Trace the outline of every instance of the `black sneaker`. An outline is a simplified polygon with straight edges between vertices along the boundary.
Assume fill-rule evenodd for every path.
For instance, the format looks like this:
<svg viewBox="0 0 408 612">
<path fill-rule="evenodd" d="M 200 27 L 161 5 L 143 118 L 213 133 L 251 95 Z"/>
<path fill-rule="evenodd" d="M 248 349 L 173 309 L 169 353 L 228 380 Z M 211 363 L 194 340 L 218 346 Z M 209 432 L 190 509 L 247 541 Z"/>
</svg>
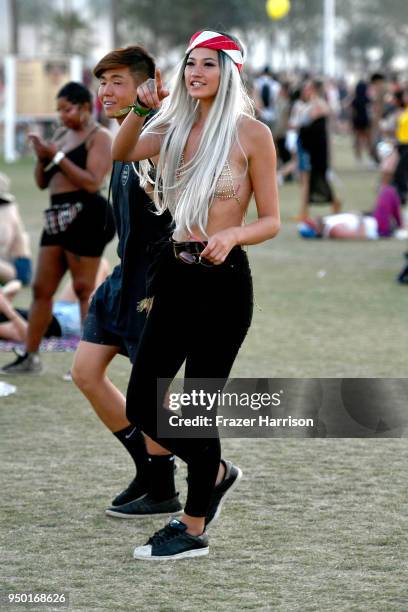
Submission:
<svg viewBox="0 0 408 612">
<path fill-rule="evenodd" d="M 203 556 L 207 555 L 209 551 L 208 542 L 208 537 L 205 533 L 199 536 L 193 536 L 185 532 L 188 526 L 176 519 L 172 519 L 170 523 L 153 535 L 144 546 L 139 546 L 134 549 L 133 558 L 143 560 L 164 560 L 188 558 Z"/>
<path fill-rule="evenodd" d="M 408 284 L 408 264 L 401 272 L 397 278 L 397 281 L 402 284 Z"/>
<path fill-rule="evenodd" d="M 242 472 L 240 468 L 234 465 L 229 461 L 223 461 L 225 468 L 225 474 L 223 479 L 219 484 L 215 486 L 210 502 L 210 505 L 206 515 L 205 526 L 207 528 L 218 519 L 221 509 L 226 497 L 238 483 L 242 476 Z"/>
<path fill-rule="evenodd" d="M 12 375 L 17 374 L 40 374 L 42 371 L 42 366 L 40 358 L 37 353 L 23 353 L 15 349 L 14 351 L 17 357 L 14 361 L 2 367 L 0 371 L 1 374 L 8 374 Z"/>
<path fill-rule="evenodd" d="M 106 514 L 113 517 L 127 519 L 150 517 L 159 516 L 169 514 L 177 514 L 181 512 L 182 507 L 179 501 L 178 494 L 169 500 L 159 501 L 153 499 L 148 494 L 139 499 L 120 506 L 112 506 L 106 510 Z"/>
<path fill-rule="evenodd" d="M 118 506 L 126 504 L 135 501 L 139 499 L 148 493 L 148 485 L 142 483 L 140 478 L 136 475 L 132 481 L 127 488 L 117 495 L 111 503 L 111 506 Z M 178 468 L 177 462 L 174 462 L 174 474 Z"/>
<path fill-rule="evenodd" d="M 148 490 L 147 484 L 143 484 L 138 476 L 136 475 L 127 488 L 117 495 L 111 503 L 112 506 L 120 506 L 137 500 L 141 498 L 147 494 Z"/>
</svg>

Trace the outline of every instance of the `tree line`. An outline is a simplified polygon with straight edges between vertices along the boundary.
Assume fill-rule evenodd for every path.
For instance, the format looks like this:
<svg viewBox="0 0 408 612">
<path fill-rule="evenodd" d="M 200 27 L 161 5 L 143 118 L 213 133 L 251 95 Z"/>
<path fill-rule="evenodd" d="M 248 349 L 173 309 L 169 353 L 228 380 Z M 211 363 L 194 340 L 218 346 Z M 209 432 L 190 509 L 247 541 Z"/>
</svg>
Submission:
<svg viewBox="0 0 408 612">
<path fill-rule="evenodd" d="M 86 0 L 89 17 L 84 17 L 84 9 L 78 10 L 72 0 L 63 0 L 62 6 L 53 0 L 8 0 L 12 26 L 11 52 L 19 53 L 19 25 L 30 23 L 39 29 L 55 53 L 77 53 L 86 56 L 94 43 L 93 18 L 102 14 L 108 15 L 111 29 L 111 39 L 114 46 L 125 45 L 143 39 L 155 55 L 161 55 L 169 49 L 185 45 L 191 33 L 201 28 L 238 31 L 249 42 L 255 38 L 265 37 L 272 41 L 277 32 L 286 32 L 291 48 L 302 51 L 309 56 L 321 45 L 323 25 L 323 0 L 292 0 L 290 13 L 282 21 L 272 22 L 266 15 L 265 0 L 203 0 L 194 3 L 189 0 Z M 396 55 L 408 52 L 408 25 L 407 0 L 392 0 L 386 3 L 381 0 L 337 0 L 336 6 L 337 26 L 337 52 L 348 64 L 367 66 L 370 48 L 379 48 L 382 52 L 381 63 L 386 67 Z"/>
</svg>

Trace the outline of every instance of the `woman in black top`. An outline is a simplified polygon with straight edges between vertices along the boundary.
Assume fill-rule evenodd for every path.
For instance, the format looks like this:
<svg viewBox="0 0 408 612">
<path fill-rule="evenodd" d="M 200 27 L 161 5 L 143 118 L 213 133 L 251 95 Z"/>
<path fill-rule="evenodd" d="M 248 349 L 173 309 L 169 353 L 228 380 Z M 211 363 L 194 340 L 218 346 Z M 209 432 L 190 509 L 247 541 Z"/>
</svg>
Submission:
<svg viewBox="0 0 408 612">
<path fill-rule="evenodd" d="M 35 173 L 36 183 L 40 189 L 48 188 L 51 196 L 51 207 L 45 211 L 45 226 L 41 238 L 39 255 L 33 289 L 33 302 L 31 308 L 25 354 L 4 368 L 5 372 L 14 373 L 35 372 L 41 370 L 41 364 L 37 353 L 39 345 L 52 317 L 52 299 L 65 272 L 70 270 L 74 291 L 79 299 L 82 321 L 87 313 L 89 297 L 94 288 L 96 275 L 104 247 L 114 236 L 114 223 L 111 208 L 99 192 L 111 165 L 110 147 L 111 139 L 109 132 L 94 121 L 91 116 L 92 104 L 90 91 L 80 83 L 70 82 L 57 93 L 57 108 L 63 127 L 57 130 L 51 142 L 44 141 L 34 134 L 30 136 L 37 158 Z"/>
<path fill-rule="evenodd" d="M 368 94 L 368 89 L 366 81 L 360 80 L 356 86 L 355 93 L 351 103 L 351 120 L 354 139 L 354 148 L 356 159 L 361 163 L 363 153 L 365 149 L 370 158 L 373 158 L 372 129 L 372 124 L 370 114 L 371 100 Z"/>
</svg>

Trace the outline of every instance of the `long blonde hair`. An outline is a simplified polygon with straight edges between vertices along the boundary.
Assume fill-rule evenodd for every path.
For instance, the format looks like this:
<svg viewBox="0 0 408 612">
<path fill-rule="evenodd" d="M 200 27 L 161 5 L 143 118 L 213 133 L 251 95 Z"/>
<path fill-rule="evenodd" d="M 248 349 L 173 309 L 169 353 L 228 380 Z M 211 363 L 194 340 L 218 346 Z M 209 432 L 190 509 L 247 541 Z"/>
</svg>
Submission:
<svg viewBox="0 0 408 612">
<path fill-rule="evenodd" d="M 240 146 L 238 135 L 238 123 L 241 116 L 254 116 L 253 104 L 244 88 L 237 68 L 229 57 L 221 51 L 218 51 L 220 70 L 220 84 L 213 103 L 204 125 L 197 151 L 191 160 L 181 167 L 182 156 L 191 130 L 198 117 L 198 109 L 199 103 L 190 97 L 185 86 L 184 72 L 188 56 L 177 66 L 170 91 L 170 95 L 163 101 L 161 109 L 145 126 L 144 132 L 164 135 L 154 182 L 149 176 L 149 162 L 141 162 L 139 171 L 142 187 L 149 183 L 154 184 L 153 199 L 159 214 L 168 208 L 174 219 L 176 230 L 191 234 L 194 226 L 198 227 L 205 236 L 209 209 L 213 200 L 217 182 L 230 153 L 232 147 L 236 142 Z"/>
</svg>

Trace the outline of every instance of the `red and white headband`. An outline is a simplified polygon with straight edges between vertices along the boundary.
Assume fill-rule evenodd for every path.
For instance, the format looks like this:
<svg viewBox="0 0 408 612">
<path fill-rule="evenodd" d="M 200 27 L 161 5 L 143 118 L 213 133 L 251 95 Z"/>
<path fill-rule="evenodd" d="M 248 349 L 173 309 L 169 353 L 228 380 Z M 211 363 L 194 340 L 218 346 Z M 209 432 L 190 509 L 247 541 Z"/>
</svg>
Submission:
<svg viewBox="0 0 408 612">
<path fill-rule="evenodd" d="M 190 53 L 195 48 L 207 48 L 222 51 L 230 57 L 237 67 L 240 72 L 243 66 L 243 55 L 237 43 L 230 38 L 217 32 L 209 31 L 201 31 L 194 34 L 191 38 L 187 49 L 186 54 Z"/>
</svg>

